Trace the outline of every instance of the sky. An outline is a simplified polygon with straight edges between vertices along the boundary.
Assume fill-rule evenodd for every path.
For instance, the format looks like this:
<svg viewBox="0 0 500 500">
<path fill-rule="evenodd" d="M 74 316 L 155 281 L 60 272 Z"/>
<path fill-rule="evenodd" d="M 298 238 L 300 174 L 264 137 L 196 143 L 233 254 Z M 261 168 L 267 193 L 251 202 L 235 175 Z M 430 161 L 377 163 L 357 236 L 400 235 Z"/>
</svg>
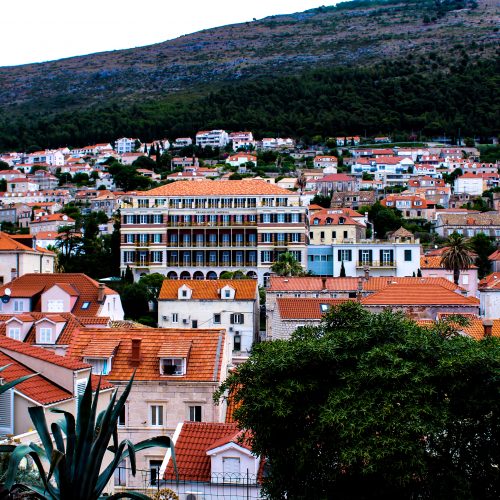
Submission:
<svg viewBox="0 0 500 500">
<path fill-rule="evenodd" d="M 324 4 L 323 0 L 134 0 L 0 0 L 0 17 L 2 21 L 2 35 L 0 43 L 0 67 L 52 60 L 104 51 L 137 47 L 160 42 L 204 29 L 263 18 L 270 15 L 297 12 L 317 7 Z M 328 5 L 336 2 L 330 1 Z"/>
</svg>

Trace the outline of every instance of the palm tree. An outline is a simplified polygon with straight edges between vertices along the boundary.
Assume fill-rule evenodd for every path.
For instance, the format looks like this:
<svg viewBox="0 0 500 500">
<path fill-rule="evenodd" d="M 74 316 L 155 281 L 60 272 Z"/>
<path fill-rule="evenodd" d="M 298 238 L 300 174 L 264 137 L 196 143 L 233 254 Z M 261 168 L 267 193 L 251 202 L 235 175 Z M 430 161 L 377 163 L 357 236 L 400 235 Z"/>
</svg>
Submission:
<svg viewBox="0 0 500 500">
<path fill-rule="evenodd" d="M 448 237 L 445 249 L 441 257 L 441 266 L 450 271 L 453 271 L 454 282 L 457 286 L 459 282 L 460 271 L 469 269 L 473 263 L 472 250 L 469 241 L 462 235 L 455 232 Z"/>
<path fill-rule="evenodd" d="M 275 273 L 279 276 L 299 276 L 304 274 L 304 271 L 301 265 L 293 255 L 293 254 L 289 252 L 285 252 L 280 255 L 278 261 L 274 262 L 271 267 L 271 271 Z"/>
</svg>

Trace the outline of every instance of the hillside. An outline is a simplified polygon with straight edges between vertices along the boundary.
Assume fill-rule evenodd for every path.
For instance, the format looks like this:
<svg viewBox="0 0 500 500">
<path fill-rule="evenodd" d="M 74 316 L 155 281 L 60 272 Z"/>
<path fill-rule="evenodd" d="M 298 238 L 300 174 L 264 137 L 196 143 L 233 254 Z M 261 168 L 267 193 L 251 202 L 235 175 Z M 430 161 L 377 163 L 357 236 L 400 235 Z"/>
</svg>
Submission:
<svg viewBox="0 0 500 500">
<path fill-rule="evenodd" d="M 404 65 L 428 61 L 427 71 L 445 68 L 466 57 L 470 61 L 492 58 L 496 53 L 500 36 L 498 32 L 499 11 L 496 0 L 358 0 L 295 14 L 276 16 L 252 22 L 206 30 L 154 45 L 133 49 L 101 53 L 44 63 L 0 68 L 0 147 L 14 147 L 12 135 L 30 131 L 31 121 L 58 121 L 55 115 L 67 111 L 79 113 L 93 108 L 97 113 L 104 103 L 115 104 L 120 111 L 127 112 L 132 105 L 141 108 L 152 101 L 168 103 L 169 113 L 152 126 L 150 133 L 156 133 L 156 129 L 172 130 L 173 124 L 164 122 L 168 118 L 178 122 L 183 118 L 198 122 L 200 117 L 185 116 L 190 104 L 204 98 L 210 92 L 237 92 L 239 85 L 271 78 L 300 75 L 315 68 L 351 68 L 376 67 L 386 61 L 398 61 Z M 63 137 L 70 142 L 84 140 L 76 131 L 70 131 Z M 49 137 L 33 138 L 35 143 L 45 139 L 43 146 L 54 143 Z M 106 135 L 117 131 L 107 130 L 94 140 L 111 139 Z M 13 140 L 25 144 L 23 137 Z"/>
</svg>

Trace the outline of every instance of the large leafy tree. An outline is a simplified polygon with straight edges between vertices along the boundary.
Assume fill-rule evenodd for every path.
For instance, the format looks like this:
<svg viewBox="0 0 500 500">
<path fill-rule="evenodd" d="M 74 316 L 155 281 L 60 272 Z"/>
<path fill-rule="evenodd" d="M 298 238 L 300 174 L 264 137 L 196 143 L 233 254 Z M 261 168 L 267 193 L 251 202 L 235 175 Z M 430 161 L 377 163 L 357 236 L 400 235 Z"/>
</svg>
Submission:
<svg viewBox="0 0 500 500">
<path fill-rule="evenodd" d="M 331 308 L 319 327 L 304 327 L 296 331 L 291 340 L 260 343 L 254 346 L 250 359 L 229 376 L 216 397 L 229 394 L 239 405 L 234 415 L 242 428 L 246 429 L 254 452 L 266 458 L 270 471 L 264 482 L 265 493 L 271 498 L 360 499 L 396 498 L 497 498 L 500 493 L 500 400 L 500 344 L 496 338 L 479 341 L 455 333 L 451 323 L 441 323 L 431 328 L 421 327 L 401 313 L 386 311 L 379 314 L 369 313 L 353 301 Z"/>
<path fill-rule="evenodd" d="M 280 276 L 298 276 L 304 274 L 304 271 L 299 261 L 295 258 L 293 254 L 289 252 L 283 252 L 279 257 L 277 261 L 273 263 L 270 270 Z"/>
<path fill-rule="evenodd" d="M 478 268 L 478 274 L 480 279 L 489 274 L 491 267 L 491 263 L 488 258 L 496 249 L 496 247 L 493 243 L 491 239 L 487 235 L 483 233 L 479 233 L 470 239 L 470 244 L 473 251 L 476 256 L 475 263 Z"/>
<path fill-rule="evenodd" d="M 458 285 L 459 281 L 460 271 L 469 269 L 473 263 L 472 248 L 469 241 L 462 235 L 455 232 L 448 237 L 446 243 L 446 247 L 441 258 L 441 264 L 446 270 L 453 271 L 454 283 Z"/>
</svg>

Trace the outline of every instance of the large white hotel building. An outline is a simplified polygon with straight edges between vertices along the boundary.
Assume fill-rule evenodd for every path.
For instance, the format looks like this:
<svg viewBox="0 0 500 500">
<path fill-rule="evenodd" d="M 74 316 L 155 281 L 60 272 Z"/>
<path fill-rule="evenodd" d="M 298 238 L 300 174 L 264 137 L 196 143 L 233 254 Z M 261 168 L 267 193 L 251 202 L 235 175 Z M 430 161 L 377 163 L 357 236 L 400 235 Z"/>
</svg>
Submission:
<svg viewBox="0 0 500 500">
<path fill-rule="evenodd" d="M 289 251 L 306 269 L 307 227 L 306 207 L 302 206 L 298 194 L 258 180 L 213 181 L 204 180 L 195 182 L 179 181 L 138 194 L 132 198 L 132 203 L 123 207 L 121 211 L 121 271 L 130 266 L 136 280 L 143 274 L 158 272 L 172 279 L 217 279 L 224 270 L 234 271 L 240 270 L 264 284 L 270 272 L 270 267 L 280 254 Z"/>
</svg>

